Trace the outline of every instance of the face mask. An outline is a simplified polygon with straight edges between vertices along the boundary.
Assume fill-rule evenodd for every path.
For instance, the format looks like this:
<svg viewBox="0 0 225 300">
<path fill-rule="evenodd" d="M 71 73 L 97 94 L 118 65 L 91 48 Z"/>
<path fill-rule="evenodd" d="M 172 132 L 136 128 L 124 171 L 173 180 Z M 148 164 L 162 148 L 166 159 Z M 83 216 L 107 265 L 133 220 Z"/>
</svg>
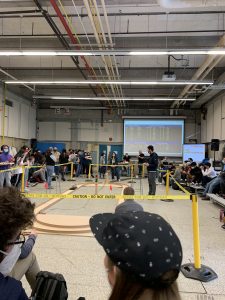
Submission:
<svg viewBox="0 0 225 300">
<path fill-rule="evenodd" d="M 7 148 L 5 148 L 3 149 L 4 153 L 8 153 L 9 151 L 9 149 Z"/>
<path fill-rule="evenodd" d="M 6 276 L 11 272 L 17 261 L 21 253 L 21 245 L 17 244 L 19 245 L 14 245 L 11 251 L 8 253 L 0 250 L 0 252 L 6 255 L 6 256 L 0 264 L 0 273 L 1 273 L 5 276 Z"/>
</svg>

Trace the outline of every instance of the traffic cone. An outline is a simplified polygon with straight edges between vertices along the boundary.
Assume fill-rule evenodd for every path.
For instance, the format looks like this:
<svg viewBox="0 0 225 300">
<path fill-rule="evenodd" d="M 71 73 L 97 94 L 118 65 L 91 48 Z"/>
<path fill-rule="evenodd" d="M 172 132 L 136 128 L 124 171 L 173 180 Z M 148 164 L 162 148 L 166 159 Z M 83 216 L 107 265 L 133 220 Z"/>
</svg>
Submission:
<svg viewBox="0 0 225 300">
<path fill-rule="evenodd" d="M 109 188 L 112 193 L 112 185 L 110 184 Z"/>
<path fill-rule="evenodd" d="M 48 182 L 45 182 L 44 184 L 44 188 L 47 189 L 48 189 Z"/>
</svg>

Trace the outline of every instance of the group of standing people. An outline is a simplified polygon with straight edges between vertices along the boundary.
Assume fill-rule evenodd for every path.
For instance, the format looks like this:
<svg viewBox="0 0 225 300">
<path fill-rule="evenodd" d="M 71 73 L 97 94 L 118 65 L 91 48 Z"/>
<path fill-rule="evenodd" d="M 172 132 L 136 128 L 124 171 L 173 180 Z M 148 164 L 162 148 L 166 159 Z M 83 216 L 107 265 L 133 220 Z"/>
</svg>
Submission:
<svg viewBox="0 0 225 300">
<path fill-rule="evenodd" d="M 138 157 L 138 171 L 139 175 L 141 175 L 143 171 L 143 166 L 146 165 L 147 167 L 148 174 L 149 190 L 149 195 L 155 195 L 156 191 L 156 177 L 158 165 L 158 156 L 156 152 L 155 153 L 154 148 L 151 144 L 147 148 L 148 154 L 149 152 L 149 157 L 145 158 L 144 154 L 140 149 Z M 125 168 L 129 171 L 130 166 L 129 166 L 131 158 L 127 152 L 123 157 L 123 159 L 121 163 L 120 163 L 117 155 L 116 152 L 112 152 L 112 154 L 109 154 L 108 162 L 106 156 L 107 155 L 103 152 L 100 157 L 100 166 L 99 170 L 100 174 L 100 178 L 104 178 L 107 169 L 106 165 L 107 161 L 111 171 L 112 181 L 116 176 L 117 181 L 120 181 L 120 171 L 121 167 Z"/>
</svg>

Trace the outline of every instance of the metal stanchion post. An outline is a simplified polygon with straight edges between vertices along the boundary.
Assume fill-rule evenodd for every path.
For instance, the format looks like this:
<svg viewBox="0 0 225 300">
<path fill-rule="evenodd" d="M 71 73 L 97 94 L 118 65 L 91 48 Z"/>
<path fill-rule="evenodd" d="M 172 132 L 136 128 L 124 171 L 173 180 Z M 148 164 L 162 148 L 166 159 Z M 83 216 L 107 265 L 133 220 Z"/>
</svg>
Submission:
<svg viewBox="0 0 225 300">
<path fill-rule="evenodd" d="M 166 176 L 166 195 L 170 194 L 169 193 L 169 172 L 167 169 Z"/>
<path fill-rule="evenodd" d="M 134 165 L 131 164 L 130 166 L 131 172 L 131 180 L 127 182 L 130 183 L 136 183 L 136 180 L 135 182 L 133 178 L 134 172 Z"/>
<path fill-rule="evenodd" d="M 74 167 L 73 162 L 71 162 L 71 179 L 73 179 L 73 177 Z"/>
<path fill-rule="evenodd" d="M 22 177 L 21 182 L 22 180 L 21 185 L 21 192 L 24 193 L 25 189 L 25 168 L 26 167 L 22 166 Z"/>
<path fill-rule="evenodd" d="M 88 182 L 92 181 L 91 176 L 91 170 L 92 164 L 89 165 L 89 169 L 88 178 L 84 181 L 90 181 Z"/>
<path fill-rule="evenodd" d="M 170 173 L 168 169 L 166 172 L 166 196 L 170 195 L 169 194 L 169 190 L 170 178 Z M 160 201 L 168 202 L 172 202 L 175 200 L 171 199 L 170 199 L 166 198 L 168 199 L 163 199 Z"/>
<path fill-rule="evenodd" d="M 74 167 L 74 166 L 73 162 L 70 162 L 71 166 L 71 170 L 70 179 L 67 180 L 70 181 L 75 181 L 77 180 L 73 179 Z"/>
<path fill-rule="evenodd" d="M 199 226 L 198 202 L 198 198 L 197 195 L 191 195 L 192 205 L 192 210 L 193 228 L 193 232 L 194 254 L 194 264 L 190 263 L 182 265 L 181 270 L 184 276 L 188 278 L 190 278 L 204 282 L 208 282 L 218 277 L 216 273 L 210 268 L 204 265 L 201 265 L 200 248 Z"/>
</svg>

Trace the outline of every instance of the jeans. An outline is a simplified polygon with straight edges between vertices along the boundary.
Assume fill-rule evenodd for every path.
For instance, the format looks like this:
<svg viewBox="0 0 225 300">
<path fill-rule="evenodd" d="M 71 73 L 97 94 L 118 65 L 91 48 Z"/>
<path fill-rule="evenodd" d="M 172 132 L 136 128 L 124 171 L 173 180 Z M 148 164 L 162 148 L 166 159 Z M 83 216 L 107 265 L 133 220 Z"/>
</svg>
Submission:
<svg viewBox="0 0 225 300">
<path fill-rule="evenodd" d="M 81 164 L 77 164 L 76 171 L 75 177 L 76 176 L 77 177 L 79 177 L 82 172 L 82 165 Z"/>
<path fill-rule="evenodd" d="M 47 172 L 47 178 L 48 188 L 51 188 L 52 176 L 54 172 L 54 166 L 48 165 L 46 166 Z"/>
<path fill-rule="evenodd" d="M 207 193 L 208 194 L 212 194 L 216 188 L 220 186 L 220 183 L 221 179 L 218 175 L 218 177 L 216 177 L 213 179 L 208 183 L 207 184 L 203 193 L 204 198 L 205 197 Z"/>
<path fill-rule="evenodd" d="M 1 189 L 4 185 L 4 181 L 5 182 L 5 186 L 7 187 L 11 187 L 11 171 L 6 171 L 8 170 L 4 171 L 6 172 L 0 173 L 0 187 Z"/>
<path fill-rule="evenodd" d="M 33 289 L 34 289 L 36 282 L 36 276 L 40 269 L 35 255 L 32 251 L 26 258 L 22 259 L 18 259 L 14 267 L 9 275 L 10 276 L 18 280 L 21 280 L 24 275 L 25 275 L 28 282 L 32 290 Z"/>
<path fill-rule="evenodd" d="M 156 171 L 149 171 L 148 174 L 149 191 L 149 195 L 155 195 L 156 191 Z"/>
<path fill-rule="evenodd" d="M 120 178 L 120 173 L 118 167 L 111 167 L 111 171 L 112 179 L 113 180 L 116 175 L 118 181 Z"/>
<path fill-rule="evenodd" d="M 138 174 L 141 175 L 142 175 L 143 169 L 143 165 L 140 165 L 139 163 L 138 168 Z"/>
</svg>

